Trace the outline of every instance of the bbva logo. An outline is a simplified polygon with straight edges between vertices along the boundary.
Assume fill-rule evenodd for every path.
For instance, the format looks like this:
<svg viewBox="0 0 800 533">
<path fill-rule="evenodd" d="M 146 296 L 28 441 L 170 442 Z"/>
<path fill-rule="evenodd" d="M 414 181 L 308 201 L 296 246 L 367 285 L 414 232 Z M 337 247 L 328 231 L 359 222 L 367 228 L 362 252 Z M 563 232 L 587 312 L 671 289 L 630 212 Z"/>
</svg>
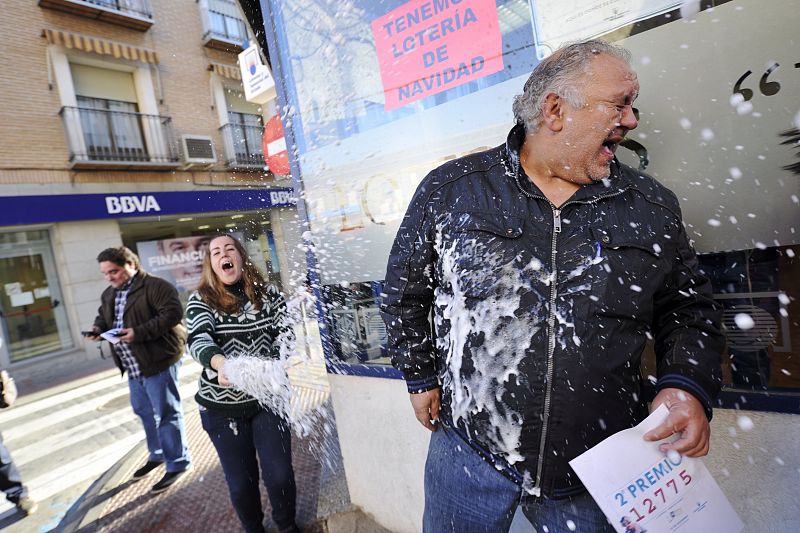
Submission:
<svg viewBox="0 0 800 533">
<path fill-rule="evenodd" d="M 294 203 L 294 199 L 291 192 L 286 191 L 270 191 L 270 198 L 271 204 L 275 205 L 282 204 L 289 204 Z"/>
<path fill-rule="evenodd" d="M 143 213 L 151 211 L 162 211 L 154 196 L 150 195 L 142 195 L 140 196 L 106 196 L 105 201 L 108 214 L 129 213 Z"/>
</svg>

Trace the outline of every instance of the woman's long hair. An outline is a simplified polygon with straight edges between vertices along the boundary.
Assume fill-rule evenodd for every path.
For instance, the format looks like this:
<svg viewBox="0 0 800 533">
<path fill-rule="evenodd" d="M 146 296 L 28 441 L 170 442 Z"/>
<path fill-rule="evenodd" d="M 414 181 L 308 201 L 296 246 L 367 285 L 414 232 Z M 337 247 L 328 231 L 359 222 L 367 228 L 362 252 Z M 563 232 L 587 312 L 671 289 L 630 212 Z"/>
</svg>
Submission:
<svg viewBox="0 0 800 533">
<path fill-rule="evenodd" d="M 237 313 L 242 309 L 243 303 L 227 289 L 224 283 L 220 280 L 212 269 L 210 247 L 203 259 L 201 280 L 197 290 L 203 301 L 215 310 L 229 314 Z M 259 311 L 265 301 L 268 285 L 261 273 L 253 263 L 243 246 L 236 238 L 227 234 L 219 234 L 212 237 L 211 241 L 223 237 L 229 237 L 242 258 L 242 280 L 246 297 L 253 305 Z"/>
</svg>

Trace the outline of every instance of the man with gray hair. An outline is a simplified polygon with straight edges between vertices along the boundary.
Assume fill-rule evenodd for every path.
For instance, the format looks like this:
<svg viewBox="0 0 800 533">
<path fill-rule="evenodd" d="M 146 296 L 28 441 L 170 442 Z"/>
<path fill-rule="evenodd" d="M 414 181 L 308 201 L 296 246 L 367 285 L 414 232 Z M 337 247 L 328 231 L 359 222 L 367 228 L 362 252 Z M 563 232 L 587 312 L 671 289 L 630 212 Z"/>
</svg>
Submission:
<svg viewBox="0 0 800 533">
<path fill-rule="evenodd" d="M 678 433 L 675 442 L 660 444 L 660 449 L 700 457 L 708 452 L 712 404 L 720 388 L 720 355 L 723 345 L 718 311 L 685 232 L 677 197 L 654 179 L 617 161 L 615 151 L 638 120 L 632 106 L 640 90 L 627 50 L 601 41 L 586 41 L 561 48 L 537 66 L 513 104 L 516 123 L 504 145 L 452 161 L 432 171 L 419 185 L 395 239 L 388 264 L 382 307 L 393 365 L 404 374 L 416 418 L 432 432 L 426 465 L 424 532 L 507 532 L 518 504 L 538 531 L 614 531 L 570 467 L 569 461 L 614 433 L 634 426 L 648 415 L 647 387 L 639 366 L 648 339 L 652 339 L 658 365 L 651 410 L 664 403 L 670 411 L 666 422 L 645 436 L 655 442 Z"/>
</svg>

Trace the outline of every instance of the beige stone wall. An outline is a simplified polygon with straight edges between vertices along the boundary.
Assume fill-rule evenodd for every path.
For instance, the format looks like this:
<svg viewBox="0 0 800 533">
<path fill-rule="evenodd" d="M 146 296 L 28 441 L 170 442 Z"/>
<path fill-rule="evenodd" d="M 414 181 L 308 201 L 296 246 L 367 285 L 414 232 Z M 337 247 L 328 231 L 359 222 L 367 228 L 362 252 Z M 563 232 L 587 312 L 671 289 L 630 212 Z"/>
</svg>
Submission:
<svg viewBox="0 0 800 533">
<path fill-rule="evenodd" d="M 91 343 L 80 335 L 79 331 L 90 329 L 97 314 L 100 295 L 108 285 L 100 273 L 96 257 L 101 250 L 122 245 L 117 220 L 65 222 L 54 225 L 51 230 L 52 243 L 57 262 L 60 266 L 58 276 L 70 323 L 80 327 L 71 329 L 76 346 L 90 347 Z M 91 235 L 92 239 L 87 239 L 86 235 Z"/>
<path fill-rule="evenodd" d="M 0 139 L 0 168 L 37 168 L 61 170 L 66 168 L 68 158 L 65 140 L 60 120 L 57 114 L 61 106 L 55 87 L 50 91 L 48 84 L 46 42 L 40 35 L 42 29 L 53 23 L 51 15 L 34 3 L 23 0 L 8 0 L 4 5 L 5 16 L 0 17 L 0 35 L 4 36 L 0 50 Z M 56 177 L 48 175 L 48 180 Z M 67 18 L 59 14 L 58 18 Z"/>
<path fill-rule="evenodd" d="M 81 185 L 94 183 L 129 184 L 164 182 L 194 186 L 227 186 L 252 182 L 263 186 L 271 183 L 271 176 L 263 177 L 261 172 L 231 172 L 223 167 L 224 155 L 218 115 L 214 107 L 208 66 L 210 62 L 236 64 L 236 54 L 209 49 L 202 45 L 203 32 L 199 4 L 194 0 L 151 0 L 154 24 L 145 32 L 37 6 L 37 2 L 29 0 L 6 0 L 3 4 L 4 17 L 0 17 L 0 35 L 4 36 L 0 54 L 0 155 L 0 195 L 15 195 L 14 184 L 67 184 L 73 186 L 71 193 L 83 192 Z M 74 171 L 69 169 L 69 155 L 59 111 L 62 107 L 54 74 L 48 81 L 47 43 L 40 33 L 47 28 L 89 35 L 155 50 L 159 58 L 158 70 L 161 88 L 159 92 L 155 75 L 153 92 L 158 100 L 159 115 L 171 117 L 176 141 L 183 134 L 209 135 L 213 138 L 219 162 L 212 172 L 171 170 L 137 172 L 108 170 Z M 95 56 L 105 61 L 116 61 L 109 56 Z"/>
</svg>

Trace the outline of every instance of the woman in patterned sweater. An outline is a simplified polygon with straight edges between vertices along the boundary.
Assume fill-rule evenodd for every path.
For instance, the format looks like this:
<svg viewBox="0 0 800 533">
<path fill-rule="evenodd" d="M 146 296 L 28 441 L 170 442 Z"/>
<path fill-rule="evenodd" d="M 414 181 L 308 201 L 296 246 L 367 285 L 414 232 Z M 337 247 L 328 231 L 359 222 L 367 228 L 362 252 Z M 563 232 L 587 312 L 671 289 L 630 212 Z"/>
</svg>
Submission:
<svg viewBox="0 0 800 533">
<path fill-rule="evenodd" d="M 286 327 L 282 323 L 286 314 L 286 303 L 277 291 L 269 289 L 263 277 L 250 260 L 241 243 L 227 234 L 213 238 L 203 261 L 202 279 L 197 291 L 190 297 L 187 307 L 190 353 L 204 367 L 196 400 L 199 405 L 202 423 L 216 449 L 225 475 L 233 505 L 246 532 L 264 532 L 258 470 L 258 462 L 272 508 L 272 517 L 281 532 L 298 532 L 295 522 L 296 490 L 291 458 L 291 438 L 287 423 L 274 412 L 262 406 L 251 396 L 231 386 L 225 374 L 225 358 L 243 355 L 271 358 L 279 358 L 279 337 Z"/>
</svg>

